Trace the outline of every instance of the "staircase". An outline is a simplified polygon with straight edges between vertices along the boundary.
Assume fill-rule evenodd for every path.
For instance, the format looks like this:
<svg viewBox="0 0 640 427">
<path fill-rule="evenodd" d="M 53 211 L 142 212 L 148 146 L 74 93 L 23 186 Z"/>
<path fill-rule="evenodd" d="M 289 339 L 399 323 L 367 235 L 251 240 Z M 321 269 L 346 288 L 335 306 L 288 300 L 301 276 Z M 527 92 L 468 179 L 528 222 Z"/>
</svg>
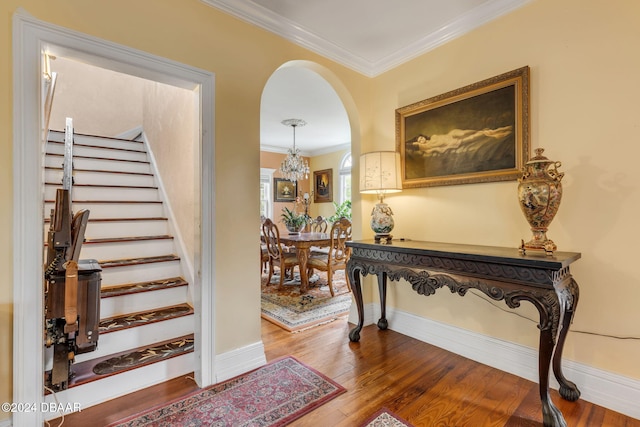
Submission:
<svg viewBox="0 0 640 427">
<path fill-rule="evenodd" d="M 76 355 L 72 369 L 75 375 L 67 390 L 45 396 L 45 402 L 79 403 L 82 408 L 194 371 L 194 311 L 189 302 L 189 289 L 170 227 L 163 201 L 144 142 L 75 134 L 74 139 L 74 183 L 72 193 L 73 212 L 85 208 L 91 210 L 80 259 L 97 259 L 102 268 L 100 331 L 97 351 Z M 49 227 L 49 213 L 54 205 L 56 188 L 61 187 L 64 153 L 64 132 L 50 131 L 45 160 L 45 237 Z M 59 414 L 50 414 L 53 419 Z"/>
</svg>

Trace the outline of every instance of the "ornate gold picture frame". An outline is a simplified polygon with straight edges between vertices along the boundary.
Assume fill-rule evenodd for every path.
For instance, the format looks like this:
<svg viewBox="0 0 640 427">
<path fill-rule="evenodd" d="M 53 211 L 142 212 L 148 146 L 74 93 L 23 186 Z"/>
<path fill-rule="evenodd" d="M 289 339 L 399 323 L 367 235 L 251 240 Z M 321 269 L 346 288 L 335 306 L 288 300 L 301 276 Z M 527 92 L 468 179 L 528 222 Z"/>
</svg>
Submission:
<svg viewBox="0 0 640 427">
<path fill-rule="evenodd" d="M 314 171 L 313 175 L 314 181 L 313 185 L 314 203 L 333 202 L 332 192 L 333 186 L 332 169 L 326 169 L 324 170 Z"/>
<path fill-rule="evenodd" d="M 396 145 L 401 157 L 401 171 L 403 188 L 409 188 L 515 180 L 529 157 L 529 67 L 527 66 L 400 108 L 396 110 Z"/>
<path fill-rule="evenodd" d="M 292 182 L 286 179 L 280 178 L 273 178 L 274 182 L 274 202 L 292 202 L 296 200 L 297 192 L 297 182 Z"/>
</svg>

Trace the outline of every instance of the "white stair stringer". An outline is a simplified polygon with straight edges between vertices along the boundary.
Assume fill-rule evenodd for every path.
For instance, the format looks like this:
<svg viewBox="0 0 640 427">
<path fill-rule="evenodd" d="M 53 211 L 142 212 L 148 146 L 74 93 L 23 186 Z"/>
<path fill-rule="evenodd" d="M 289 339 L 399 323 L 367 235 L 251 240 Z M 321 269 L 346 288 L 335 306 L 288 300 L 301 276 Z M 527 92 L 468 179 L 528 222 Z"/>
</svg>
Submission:
<svg viewBox="0 0 640 427">
<path fill-rule="evenodd" d="M 167 207 L 160 182 L 151 163 L 145 142 L 76 134 L 74 138 L 74 184 L 72 192 L 72 210 L 88 209 L 90 213 L 80 259 L 95 259 L 103 263 L 101 288 L 149 282 L 165 282 L 168 278 L 185 277 L 179 250 L 173 231 L 171 212 Z M 84 408 L 193 371 L 195 367 L 193 353 L 189 353 L 73 386 L 55 394 L 59 402 L 79 403 Z M 100 334 L 97 351 L 76 355 L 75 363 L 88 363 L 92 360 L 188 335 L 194 333 L 194 317 L 192 313 L 183 316 Z M 101 299 L 101 319 L 189 303 L 188 285 L 177 286 L 111 296 Z M 45 211 L 47 218 L 54 204 L 56 190 L 62 178 L 64 132 L 50 131 L 47 147 L 44 172 L 45 186 Z M 112 266 L 117 260 L 138 260 L 142 263 Z M 168 258 L 160 262 L 147 262 L 147 258 Z M 44 401 L 53 402 L 53 396 L 47 394 Z M 57 418 L 60 414 L 47 414 L 47 419 Z M 45 242 L 49 225 L 45 222 Z"/>
</svg>

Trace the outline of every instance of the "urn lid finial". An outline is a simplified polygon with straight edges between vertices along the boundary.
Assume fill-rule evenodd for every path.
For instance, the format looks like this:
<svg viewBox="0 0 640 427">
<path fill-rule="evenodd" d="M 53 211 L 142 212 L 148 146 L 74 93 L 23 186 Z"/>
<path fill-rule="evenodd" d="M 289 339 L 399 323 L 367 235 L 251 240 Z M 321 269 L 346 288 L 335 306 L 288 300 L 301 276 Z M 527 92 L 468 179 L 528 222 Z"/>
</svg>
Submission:
<svg viewBox="0 0 640 427">
<path fill-rule="evenodd" d="M 542 164 L 553 163 L 553 162 L 543 155 L 544 149 L 545 148 L 537 148 L 534 150 L 536 155 L 535 156 L 530 158 L 528 162 L 526 163 L 527 165 Z"/>
<path fill-rule="evenodd" d="M 530 160 L 548 160 L 544 155 L 543 157 L 544 148 L 537 148 L 534 150 L 536 155 Z"/>
</svg>

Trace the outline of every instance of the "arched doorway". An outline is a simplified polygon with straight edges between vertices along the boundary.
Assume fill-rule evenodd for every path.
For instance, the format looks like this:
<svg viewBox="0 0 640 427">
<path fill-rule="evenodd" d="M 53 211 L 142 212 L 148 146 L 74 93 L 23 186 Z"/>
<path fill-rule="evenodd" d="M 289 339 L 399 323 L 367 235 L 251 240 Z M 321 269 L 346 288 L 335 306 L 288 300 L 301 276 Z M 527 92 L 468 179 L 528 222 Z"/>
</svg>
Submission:
<svg viewBox="0 0 640 427">
<path fill-rule="evenodd" d="M 318 215 L 328 219 L 336 214 L 337 207 L 344 198 L 341 193 L 345 177 L 340 174 L 343 161 L 354 149 L 359 152 L 360 138 L 358 116 L 352 97 L 334 73 L 315 63 L 308 61 L 290 61 L 275 70 L 265 85 L 262 96 L 260 121 L 261 171 L 272 170 L 271 183 L 265 174 L 261 174 L 261 207 L 269 207 L 260 213 L 270 218 L 279 225 L 282 234 L 286 230 L 280 219 L 283 208 L 296 209 L 315 219 Z M 282 124 L 283 119 L 303 119 L 307 124 L 296 132 L 296 145 L 310 165 L 310 176 L 296 182 L 297 195 L 303 202 L 292 201 L 283 202 L 276 197 L 273 186 L 282 176 L 278 170 L 293 142 L 291 130 Z M 314 174 L 326 171 L 331 177 L 331 198 L 315 198 Z M 311 203 L 303 203 L 306 198 Z M 359 224 L 354 227 L 359 231 Z"/>
</svg>

